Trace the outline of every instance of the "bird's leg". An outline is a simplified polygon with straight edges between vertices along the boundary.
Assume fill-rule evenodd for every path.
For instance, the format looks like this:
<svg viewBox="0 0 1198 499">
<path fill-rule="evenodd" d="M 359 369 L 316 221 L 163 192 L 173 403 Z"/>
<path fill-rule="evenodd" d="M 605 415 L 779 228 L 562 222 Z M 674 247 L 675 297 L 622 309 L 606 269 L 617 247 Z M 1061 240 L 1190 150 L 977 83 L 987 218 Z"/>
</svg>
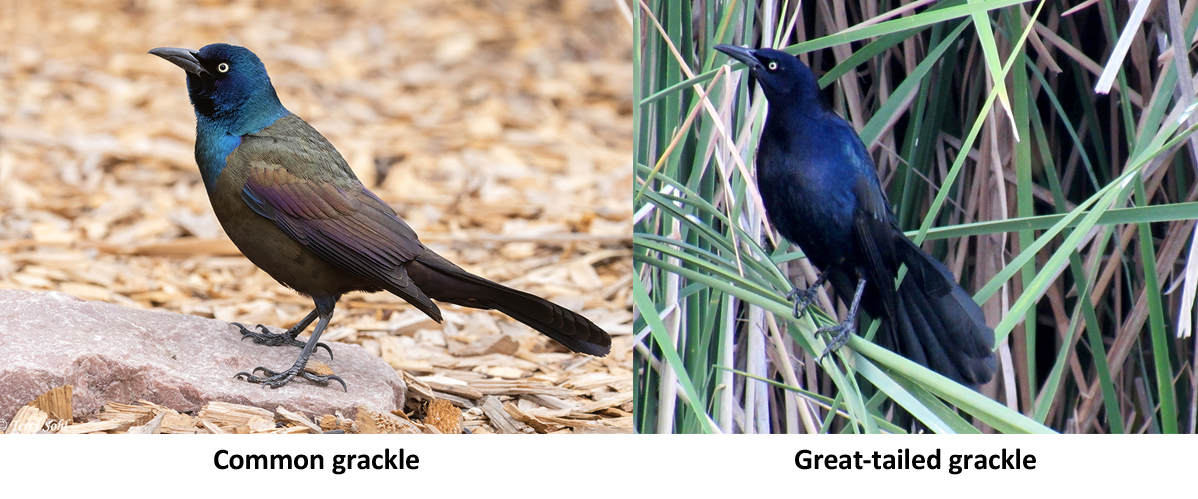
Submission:
<svg viewBox="0 0 1198 499">
<path fill-rule="evenodd" d="M 240 323 L 231 323 L 240 328 L 243 340 L 247 338 L 252 338 L 254 343 L 271 346 L 289 345 L 304 348 L 305 343 L 297 340 L 298 335 L 308 327 L 317 316 L 319 312 L 315 309 L 305 317 L 305 318 L 282 334 L 271 333 L 265 325 L 259 324 L 257 327 L 261 333 L 252 331 Z M 320 343 L 316 347 L 325 348 L 332 360 L 333 354 L 327 344 Z"/>
<path fill-rule="evenodd" d="M 823 358 L 846 344 L 855 327 L 855 321 L 858 311 L 860 301 L 862 297 L 866 280 L 865 278 L 859 278 L 858 283 L 852 303 L 846 320 L 839 325 L 822 328 L 817 330 L 817 334 L 822 333 L 834 333 L 833 337 L 817 360 L 817 363 L 821 363 Z"/>
<path fill-rule="evenodd" d="M 818 293 L 819 288 L 825 283 L 827 276 L 827 272 L 823 272 L 813 284 L 802 290 L 796 287 L 791 290 L 787 295 L 788 300 L 792 300 L 795 302 L 794 309 L 794 318 L 801 319 L 804 314 L 806 309 L 813 303 Z"/>
<path fill-rule="evenodd" d="M 293 377 L 300 376 L 322 386 L 326 386 L 331 379 L 343 384 L 343 389 L 347 391 L 347 386 L 341 378 L 335 375 L 319 375 L 306 370 L 305 367 L 319 342 L 319 338 L 331 320 L 335 303 L 338 297 L 316 299 L 316 310 L 304 321 L 305 325 L 315 315 L 319 315 L 319 321 L 296 361 L 291 368 L 281 372 L 276 372 L 264 367 L 257 367 L 251 373 L 241 372 L 234 376 L 250 382 L 261 384 L 265 387 L 277 388 L 289 383 Z M 260 377 L 256 375 L 260 370 L 266 376 Z"/>
</svg>

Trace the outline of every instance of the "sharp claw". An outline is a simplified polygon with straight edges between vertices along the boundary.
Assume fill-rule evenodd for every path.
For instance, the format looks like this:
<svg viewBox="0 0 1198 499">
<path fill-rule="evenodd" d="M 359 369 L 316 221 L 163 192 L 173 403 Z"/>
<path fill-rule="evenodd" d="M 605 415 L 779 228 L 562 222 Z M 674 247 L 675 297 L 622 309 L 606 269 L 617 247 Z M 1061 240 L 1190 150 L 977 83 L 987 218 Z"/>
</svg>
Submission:
<svg viewBox="0 0 1198 499">
<path fill-rule="evenodd" d="M 326 377 L 330 380 L 334 380 L 342 384 L 343 388 L 343 391 L 347 393 L 348 391 L 346 383 L 339 377 L 335 375 L 330 375 Z"/>
<path fill-rule="evenodd" d="M 330 347 L 327 344 L 323 343 L 319 343 L 315 346 L 318 348 L 324 348 L 327 352 L 329 355 L 331 361 L 333 358 L 333 354 Z"/>
<path fill-rule="evenodd" d="M 261 371 L 263 375 L 270 377 L 279 375 L 280 373 L 275 372 L 262 366 L 260 366 L 255 368 L 252 372 L 256 374 Z"/>
<path fill-rule="evenodd" d="M 823 359 L 828 356 L 833 352 L 837 350 L 830 343 L 820 355 L 817 359 L 817 364 L 821 364 Z"/>
</svg>

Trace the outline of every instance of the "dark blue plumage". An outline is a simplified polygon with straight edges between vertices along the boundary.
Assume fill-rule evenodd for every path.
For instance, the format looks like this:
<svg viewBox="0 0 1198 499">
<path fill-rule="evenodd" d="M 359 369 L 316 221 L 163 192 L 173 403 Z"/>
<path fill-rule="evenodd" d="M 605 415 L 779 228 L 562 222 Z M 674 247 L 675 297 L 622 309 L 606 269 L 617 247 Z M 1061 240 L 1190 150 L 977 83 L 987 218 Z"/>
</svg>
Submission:
<svg viewBox="0 0 1198 499">
<path fill-rule="evenodd" d="M 715 48 L 746 64 L 760 85 L 770 105 L 758 148 L 756 162 L 758 186 L 769 218 L 782 235 L 799 246 L 814 265 L 824 271 L 818 283 L 828 280 L 841 298 L 853 303 L 848 317 L 832 347 L 848 338 L 859 302 L 871 316 L 883 320 L 880 344 L 965 385 L 976 387 L 990 381 L 997 364 L 991 348 L 994 336 L 977 304 L 957 283 L 949 270 L 904 236 L 882 191 L 872 159 L 853 127 L 824 104 L 813 72 L 795 56 L 780 51 L 720 45 Z M 811 290 L 797 292 L 796 311 L 809 304 L 813 294 Z M 896 291 L 893 283 L 900 267 L 905 264 L 909 273 Z"/>
<path fill-rule="evenodd" d="M 260 324 L 258 334 L 240 325 L 243 336 L 264 344 L 304 346 L 298 361 L 289 369 L 279 373 L 263 368 L 264 378 L 246 372 L 238 375 L 250 381 L 278 388 L 297 375 L 321 384 L 341 378 L 314 374 L 303 369 L 330 319 L 338 297 L 350 291 L 391 291 L 439 322 L 442 316 L 433 299 L 469 307 L 499 310 L 560 342 L 573 351 L 602 356 L 610 351 L 610 336 L 586 318 L 540 298 L 469 274 L 421 245 L 415 232 L 385 203 L 364 187 L 334 147 L 316 130 L 282 106 L 260 59 L 246 48 L 217 43 L 198 50 L 160 48 L 150 51 L 187 71 L 187 86 L 197 119 L 196 159 L 215 213 L 229 237 L 250 260 L 280 282 L 314 299 L 316 309 L 282 336 L 271 334 Z M 315 319 L 320 318 L 307 344 L 295 339 Z"/>
</svg>

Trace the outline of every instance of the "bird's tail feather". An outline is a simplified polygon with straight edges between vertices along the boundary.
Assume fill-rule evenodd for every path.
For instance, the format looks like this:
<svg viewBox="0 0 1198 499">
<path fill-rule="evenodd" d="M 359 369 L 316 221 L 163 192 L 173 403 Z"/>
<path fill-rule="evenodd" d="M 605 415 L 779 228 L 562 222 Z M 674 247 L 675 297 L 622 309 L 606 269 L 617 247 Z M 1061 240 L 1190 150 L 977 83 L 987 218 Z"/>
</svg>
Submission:
<svg viewBox="0 0 1198 499">
<path fill-rule="evenodd" d="M 598 356 L 608 355 L 611 348 L 611 338 L 605 331 L 583 316 L 542 298 L 510 288 L 467 272 L 429 250 L 408 265 L 408 273 L 432 299 L 472 308 L 497 310 L 557 341 L 573 351 Z M 474 286 L 463 286 L 464 282 Z"/>
<path fill-rule="evenodd" d="M 994 331 L 987 326 L 981 309 L 968 293 L 956 283 L 954 276 L 944 265 L 912 244 L 899 253 L 909 270 L 899 289 L 896 316 L 892 324 L 886 324 L 892 331 L 882 336 L 894 342 L 890 347 L 897 352 L 948 377 L 968 386 L 976 388 L 990 381 L 997 367 L 996 358 L 991 349 L 994 341 Z"/>
</svg>

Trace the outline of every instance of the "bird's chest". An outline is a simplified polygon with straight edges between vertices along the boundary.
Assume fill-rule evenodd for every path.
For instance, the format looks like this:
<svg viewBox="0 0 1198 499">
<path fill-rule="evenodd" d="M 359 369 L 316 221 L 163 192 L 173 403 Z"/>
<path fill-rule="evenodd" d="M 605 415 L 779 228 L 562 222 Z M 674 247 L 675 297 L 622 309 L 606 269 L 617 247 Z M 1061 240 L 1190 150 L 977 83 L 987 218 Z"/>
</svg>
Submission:
<svg viewBox="0 0 1198 499">
<path fill-rule="evenodd" d="M 817 267 L 823 267 L 837 263 L 854 250 L 853 217 L 858 204 L 853 192 L 853 176 L 827 156 L 791 152 L 777 148 L 761 147 L 757 160 L 758 185 L 767 214 L 774 225 L 785 238 L 798 245 Z"/>
<path fill-rule="evenodd" d="M 334 275 L 335 269 L 283 232 L 275 222 L 255 212 L 243 198 L 244 176 L 236 161 L 231 161 L 229 166 L 214 180 L 215 188 L 208 191 L 214 213 L 229 238 L 249 260 L 280 282 L 302 293 L 314 296 L 330 296 L 338 293 L 338 289 L 327 289 L 323 276 Z"/>
<path fill-rule="evenodd" d="M 270 266 L 269 262 L 279 259 L 280 250 L 293 258 L 299 251 L 299 246 L 279 230 L 275 222 L 254 212 L 241 196 L 245 181 L 238 177 L 236 168 L 228 168 L 215 181 L 215 188 L 209 191 L 209 196 L 215 215 L 228 236 L 248 258 L 260 267 Z"/>
</svg>

